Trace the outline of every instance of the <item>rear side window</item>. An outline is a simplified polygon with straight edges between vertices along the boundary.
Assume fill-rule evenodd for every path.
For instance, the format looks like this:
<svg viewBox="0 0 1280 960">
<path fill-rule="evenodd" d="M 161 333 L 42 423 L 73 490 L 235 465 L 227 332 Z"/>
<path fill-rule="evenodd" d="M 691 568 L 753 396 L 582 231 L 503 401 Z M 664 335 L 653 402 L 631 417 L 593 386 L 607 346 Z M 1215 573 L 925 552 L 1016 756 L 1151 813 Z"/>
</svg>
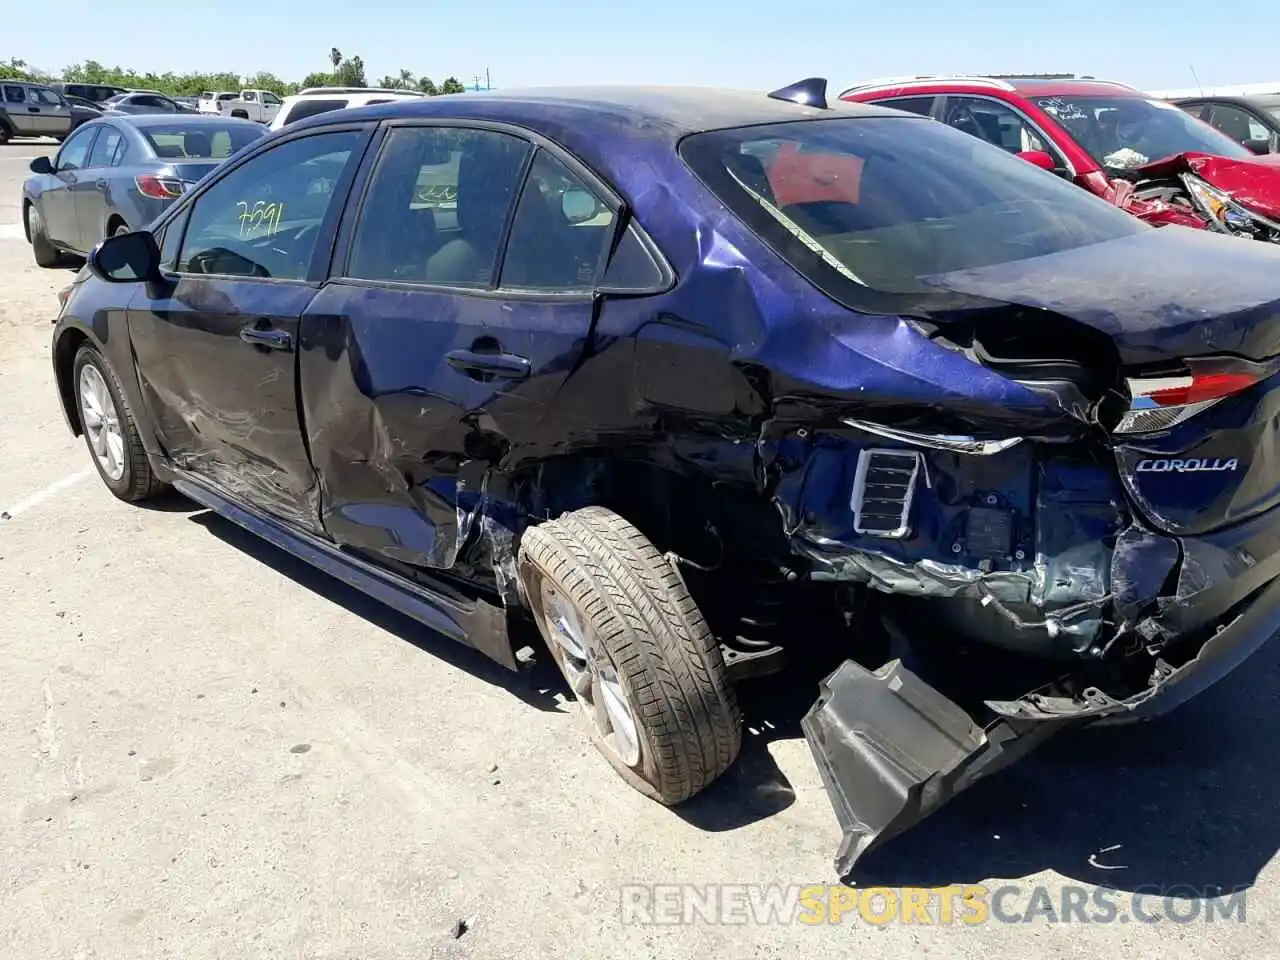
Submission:
<svg viewBox="0 0 1280 960">
<path fill-rule="evenodd" d="M 994 146 L 940 123 L 914 118 L 887 116 L 806 121 L 706 132 L 685 138 L 679 149 L 686 162 L 722 201 L 782 257 L 832 297 L 849 305 L 868 302 L 867 292 L 928 297 L 938 289 L 927 281 L 933 275 L 1038 257 L 1131 235 L 1152 228 L 1074 185 Z"/>
<path fill-rule="evenodd" d="M 349 101 L 345 99 L 308 99 L 295 102 L 288 112 L 283 122 L 287 124 L 306 118 L 346 107 Z"/>
<path fill-rule="evenodd" d="M 26 97 L 26 93 L 24 88 L 16 85 L 4 85 L 4 98 L 7 103 L 16 104 L 20 104 L 25 103 Z"/>
</svg>

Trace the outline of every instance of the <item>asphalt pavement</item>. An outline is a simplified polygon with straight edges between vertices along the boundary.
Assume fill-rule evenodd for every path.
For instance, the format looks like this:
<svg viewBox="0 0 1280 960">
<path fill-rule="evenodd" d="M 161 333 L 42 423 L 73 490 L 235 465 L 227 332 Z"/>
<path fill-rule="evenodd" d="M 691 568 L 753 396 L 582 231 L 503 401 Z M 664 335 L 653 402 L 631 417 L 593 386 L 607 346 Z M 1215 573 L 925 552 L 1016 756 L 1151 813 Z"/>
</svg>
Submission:
<svg viewBox="0 0 1280 960">
<path fill-rule="evenodd" d="M 743 691 L 748 727 L 742 758 L 724 779 L 683 808 L 669 811 L 628 789 L 596 754 L 549 668 L 516 676 L 392 613 L 175 496 L 149 509 L 117 502 L 98 481 L 83 443 L 64 428 L 48 362 L 50 322 L 71 271 L 38 269 L 22 236 L 20 191 L 29 159 L 55 146 L 22 140 L 0 148 L 0 731 L 0 844 L 6 852 L 0 890 L 0 957 L 7 958 L 509 958 L 781 958 L 873 955 L 882 959 L 1274 956 L 1280 767 L 1273 758 L 1280 645 L 1272 644 L 1243 670 L 1173 716 L 1150 725 L 1068 737 L 974 790 L 863 862 L 856 890 L 829 887 L 839 831 L 797 723 L 817 689 L 805 668 Z M 968 912 L 940 909 L 956 885 L 971 885 Z M 1209 889 L 1244 892 L 1210 920 Z M 904 905 L 927 894 L 923 914 Z"/>
</svg>

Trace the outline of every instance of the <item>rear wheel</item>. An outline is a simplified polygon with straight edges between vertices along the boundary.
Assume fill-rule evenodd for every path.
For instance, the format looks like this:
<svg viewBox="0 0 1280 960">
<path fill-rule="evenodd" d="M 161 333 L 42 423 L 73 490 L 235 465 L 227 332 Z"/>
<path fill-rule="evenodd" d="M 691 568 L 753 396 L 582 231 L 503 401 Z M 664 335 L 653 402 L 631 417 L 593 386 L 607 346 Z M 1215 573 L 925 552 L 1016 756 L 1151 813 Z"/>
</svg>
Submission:
<svg viewBox="0 0 1280 960">
<path fill-rule="evenodd" d="M 700 792 L 733 764 L 741 745 L 741 719 L 718 644 L 673 566 L 640 531 L 614 512 L 590 506 L 527 530 L 518 551 L 522 586 L 551 653 L 581 707 L 596 745 L 619 773 L 636 789 L 665 804 L 676 804 Z"/>
<path fill-rule="evenodd" d="M 95 466 L 103 482 L 114 495 L 125 501 L 141 501 L 155 496 L 164 486 L 154 475 L 133 416 L 118 380 L 106 358 L 90 343 L 86 342 L 79 348 L 73 367 L 76 398 L 83 434 Z"/>
<path fill-rule="evenodd" d="M 6 122 L 0 120 L 0 146 L 7 144 L 13 135 Z"/>
<path fill-rule="evenodd" d="M 33 204 L 28 204 L 26 211 L 27 230 L 30 240 L 35 261 L 40 267 L 51 268 L 59 266 L 62 261 L 62 254 L 51 242 L 48 237 L 38 208 Z"/>
</svg>

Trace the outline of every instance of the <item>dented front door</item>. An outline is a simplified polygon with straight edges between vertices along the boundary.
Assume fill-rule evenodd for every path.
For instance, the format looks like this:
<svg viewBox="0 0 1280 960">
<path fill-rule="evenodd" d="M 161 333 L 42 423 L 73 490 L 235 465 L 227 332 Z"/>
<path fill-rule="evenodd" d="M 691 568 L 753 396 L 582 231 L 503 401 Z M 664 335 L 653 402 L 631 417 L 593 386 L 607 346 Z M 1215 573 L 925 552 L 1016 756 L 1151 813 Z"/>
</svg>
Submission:
<svg viewBox="0 0 1280 960">
<path fill-rule="evenodd" d="M 248 159 L 201 193 L 164 231 L 164 281 L 141 287 L 129 306 L 129 329 L 142 395 L 159 442 L 174 464 L 246 503 L 304 529 L 320 532 L 317 486 L 300 424 L 297 397 L 297 351 L 301 316 L 319 287 L 313 263 L 332 234 L 343 191 L 368 133 L 360 129 L 343 129 L 289 139 Z"/>
</svg>

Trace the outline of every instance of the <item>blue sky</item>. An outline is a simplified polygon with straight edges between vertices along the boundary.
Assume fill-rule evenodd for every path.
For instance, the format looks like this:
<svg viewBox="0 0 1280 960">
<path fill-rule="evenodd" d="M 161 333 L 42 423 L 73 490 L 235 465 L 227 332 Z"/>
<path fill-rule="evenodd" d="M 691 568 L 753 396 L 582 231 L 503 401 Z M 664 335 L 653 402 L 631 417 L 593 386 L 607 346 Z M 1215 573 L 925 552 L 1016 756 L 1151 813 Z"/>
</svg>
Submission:
<svg viewBox="0 0 1280 960">
<path fill-rule="evenodd" d="M 851 4 L 779 2 L 775 0 L 540 0 L 472 0 L 397 2 L 393 0 L 219 0 L 137 12 L 101 11 L 105 0 L 59 0 L 55 8 L 37 3 L 18 3 L 1 18 L 0 61 L 16 56 L 54 74 L 70 63 L 89 59 L 156 72 L 224 69 L 246 74 L 267 70 L 292 80 L 327 67 L 330 47 L 363 57 L 371 83 L 403 67 L 439 82 L 451 73 L 468 85 L 488 67 L 494 87 L 579 83 L 667 83 L 770 88 L 810 75 L 826 76 L 836 89 L 861 78 L 944 72 L 1070 72 L 1091 74 L 1148 88 L 1193 86 L 1192 68 L 1205 86 L 1280 79 L 1280 67 L 1269 67 L 1275 56 L 1276 5 L 1258 0 L 1238 0 L 1230 5 L 1230 29 L 1213 19 L 1213 8 L 1180 0 L 1128 0 L 1123 4 L 1039 4 L 992 0 Z"/>
</svg>

